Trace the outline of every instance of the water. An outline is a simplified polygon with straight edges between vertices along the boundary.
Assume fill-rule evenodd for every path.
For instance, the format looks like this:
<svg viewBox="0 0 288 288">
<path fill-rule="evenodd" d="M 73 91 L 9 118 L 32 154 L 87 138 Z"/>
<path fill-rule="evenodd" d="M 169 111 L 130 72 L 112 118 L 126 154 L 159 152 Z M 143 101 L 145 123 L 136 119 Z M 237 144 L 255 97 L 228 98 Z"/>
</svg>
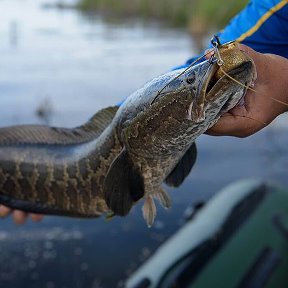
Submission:
<svg viewBox="0 0 288 288">
<path fill-rule="evenodd" d="M 193 44 L 184 31 L 162 27 L 159 23 L 144 23 L 133 20 L 106 22 L 99 16 L 85 15 L 72 10 L 43 9 L 43 1 L 27 0 L 0 0 L 1 19 L 0 24 L 0 126 L 24 123 L 38 123 L 47 122 L 53 125 L 70 127 L 81 124 L 102 107 L 114 105 L 150 79 L 181 63 L 194 53 Z M 151 229 L 147 229 L 141 215 L 140 205 L 136 206 L 127 218 L 115 218 L 108 222 L 103 219 L 82 220 L 57 217 L 47 217 L 40 223 L 29 223 L 21 227 L 15 226 L 11 219 L 1 220 L 0 237 L 0 285 L 7 288 L 32 287 L 62 288 L 67 287 L 120 287 L 127 276 L 154 251 L 157 247 L 183 224 L 183 214 L 188 205 L 208 199 L 218 190 L 232 181 L 248 177 L 257 177 L 287 185 L 286 169 L 287 165 L 287 119 L 282 117 L 260 133 L 247 139 L 201 136 L 198 142 L 198 160 L 190 176 L 178 190 L 165 187 L 172 197 L 173 206 L 168 212 L 159 207 L 156 223 Z"/>
</svg>

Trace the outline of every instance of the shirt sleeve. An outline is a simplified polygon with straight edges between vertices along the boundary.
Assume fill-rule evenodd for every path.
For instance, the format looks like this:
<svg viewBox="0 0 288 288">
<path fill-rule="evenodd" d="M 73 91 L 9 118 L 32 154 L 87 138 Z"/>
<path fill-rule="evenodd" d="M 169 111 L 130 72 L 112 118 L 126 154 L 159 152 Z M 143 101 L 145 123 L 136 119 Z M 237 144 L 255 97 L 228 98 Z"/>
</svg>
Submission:
<svg viewBox="0 0 288 288">
<path fill-rule="evenodd" d="M 227 26 L 222 31 L 217 34 L 220 38 L 220 42 L 223 43 L 230 41 L 235 40 L 249 46 L 255 50 L 262 53 L 272 53 L 288 58 L 288 0 L 251 0 L 245 8 L 229 22 Z M 191 64 L 198 57 L 192 57 L 185 64 L 175 68 L 184 68 Z M 212 47 L 209 44 L 207 48 Z"/>
</svg>

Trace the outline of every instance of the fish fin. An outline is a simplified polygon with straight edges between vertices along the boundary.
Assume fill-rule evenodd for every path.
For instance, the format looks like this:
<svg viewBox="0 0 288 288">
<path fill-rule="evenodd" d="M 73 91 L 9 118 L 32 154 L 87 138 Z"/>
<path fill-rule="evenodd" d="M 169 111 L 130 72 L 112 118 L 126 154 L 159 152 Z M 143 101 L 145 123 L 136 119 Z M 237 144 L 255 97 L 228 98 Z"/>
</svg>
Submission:
<svg viewBox="0 0 288 288">
<path fill-rule="evenodd" d="M 114 218 L 115 214 L 112 212 L 108 212 L 105 217 L 105 221 L 108 222 L 112 220 Z"/>
<path fill-rule="evenodd" d="M 153 194 L 154 198 L 158 200 L 163 207 L 168 209 L 169 208 L 171 207 L 171 200 L 169 195 L 164 189 L 160 188 L 159 189 L 156 193 Z"/>
<path fill-rule="evenodd" d="M 108 171 L 104 184 L 104 195 L 106 203 L 111 210 L 117 215 L 124 216 L 128 214 L 134 203 L 144 196 L 144 180 L 142 176 L 134 166 L 132 162 L 126 149 L 124 148 L 120 153 L 114 160 L 111 165 Z"/>
<path fill-rule="evenodd" d="M 154 220 L 156 216 L 156 212 L 157 212 L 155 204 L 153 199 L 151 195 L 148 195 L 146 199 L 142 208 L 143 216 L 146 222 L 148 227 L 150 228 L 154 222 Z"/>
<path fill-rule="evenodd" d="M 67 128 L 53 127 L 42 125 L 20 125 L 0 128 L 0 145 L 38 144 L 65 145 L 82 143 L 87 142 L 98 137 L 106 128 L 110 124 L 118 109 L 118 106 L 114 106 L 103 109 L 99 111 L 87 122 L 81 126 L 73 128 Z"/>
<path fill-rule="evenodd" d="M 176 166 L 174 168 L 170 174 L 169 174 L 165 180 L 166 184 L 173 187 L 177 187 L 181 185 L 185 178 L 187 177 L 195 163 L 197 155 L 197 151 L 195 142 L 193 142 L 193 143 L 183 156 Z"/>
</svg>

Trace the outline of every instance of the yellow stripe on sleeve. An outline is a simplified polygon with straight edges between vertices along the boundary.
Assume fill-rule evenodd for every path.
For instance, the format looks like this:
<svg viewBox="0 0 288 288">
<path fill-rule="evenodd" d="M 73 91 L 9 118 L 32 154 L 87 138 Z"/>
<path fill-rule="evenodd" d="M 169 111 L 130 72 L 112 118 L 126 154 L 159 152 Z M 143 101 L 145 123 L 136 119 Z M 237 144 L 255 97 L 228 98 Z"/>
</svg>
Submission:
<svg viewBox="0 0 288 288">
<path fill-rule="evenodd" d="M 247 32 L 243 33 L 237 40 L 239 42 L 241 42 L 246 38 L 250 36 L 258 30 L 264 22 L 268 20 L 272 15 L 283 7 L 287 4 L 288 4 L 288 0 L 282 0 L 276 5 L 271 8 L 258 20 L 254 26 L 250 28 Z"/>
</svg>

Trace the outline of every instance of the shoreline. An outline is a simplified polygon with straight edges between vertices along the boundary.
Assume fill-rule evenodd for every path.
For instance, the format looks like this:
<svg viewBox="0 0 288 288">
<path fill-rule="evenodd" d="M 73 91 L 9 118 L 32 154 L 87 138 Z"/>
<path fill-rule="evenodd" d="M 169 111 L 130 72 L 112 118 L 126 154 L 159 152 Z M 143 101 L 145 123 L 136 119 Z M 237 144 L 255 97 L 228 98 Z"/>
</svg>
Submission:
<svg viewBox="0 0 288 288">
<path fill-rule="evenodd" d="M 228 0 L 220 0 L 216 2 L 212 2 L 209 0 L 181 0 L 177 1 L 170 0 L 153 2 L 153 0 L 134 0 L 133 2 L 130 0 L 124 0 L 120 2 L 116 0 L 80 0 L 74 7 L 83 11 L 95 11 L 113 16 L 129 17 L 134 16 L 142 18 L 147 20 L 152 19 L 157 19 L 167 23 L 173 26 L 186 27 L 190 30 L 202 30 L 204 32 L 212 28 L 212 27 L 217 29 L 222 28 L 227 24 L 230 19 L 236 15 L 239 11 L 245 7 L 249 0 L 243 0 L 235 2 L 232 2 Z M 197 25 L 196 29 L 193 27 Z"/>
<path fill-rule="evenodd" d="M 220 0 L 216 2 L 212 2 L 209 0 L 181 0 L 177 1 L 169 0 L 160 0 L 156 2 L 152 0 L 123 0 L 120 2 L 116 0 L 79 0 L 72 4 L 67 2 L 64 0 L 60 0 L 57 2 L 43 4 L 43 8 L 72 9 L 76 9 L 85 12 L 98 13 L 108 17 L 119 17 L 126 18 L 136 17 L 141 18 L 147 21 L 154 19 L 175 27 L 186 27 L 189 31 L 194 30 L 200 31 L 201 30 L 206 31 L 212 28 L 220 29 L 224 27 L 232 17 L 234 17 L 240 10 L 244 8 L 249 1 L 247 0 L 241 0 L 236 2 L 232 2 L 228 0 Z"/>
</svg>

